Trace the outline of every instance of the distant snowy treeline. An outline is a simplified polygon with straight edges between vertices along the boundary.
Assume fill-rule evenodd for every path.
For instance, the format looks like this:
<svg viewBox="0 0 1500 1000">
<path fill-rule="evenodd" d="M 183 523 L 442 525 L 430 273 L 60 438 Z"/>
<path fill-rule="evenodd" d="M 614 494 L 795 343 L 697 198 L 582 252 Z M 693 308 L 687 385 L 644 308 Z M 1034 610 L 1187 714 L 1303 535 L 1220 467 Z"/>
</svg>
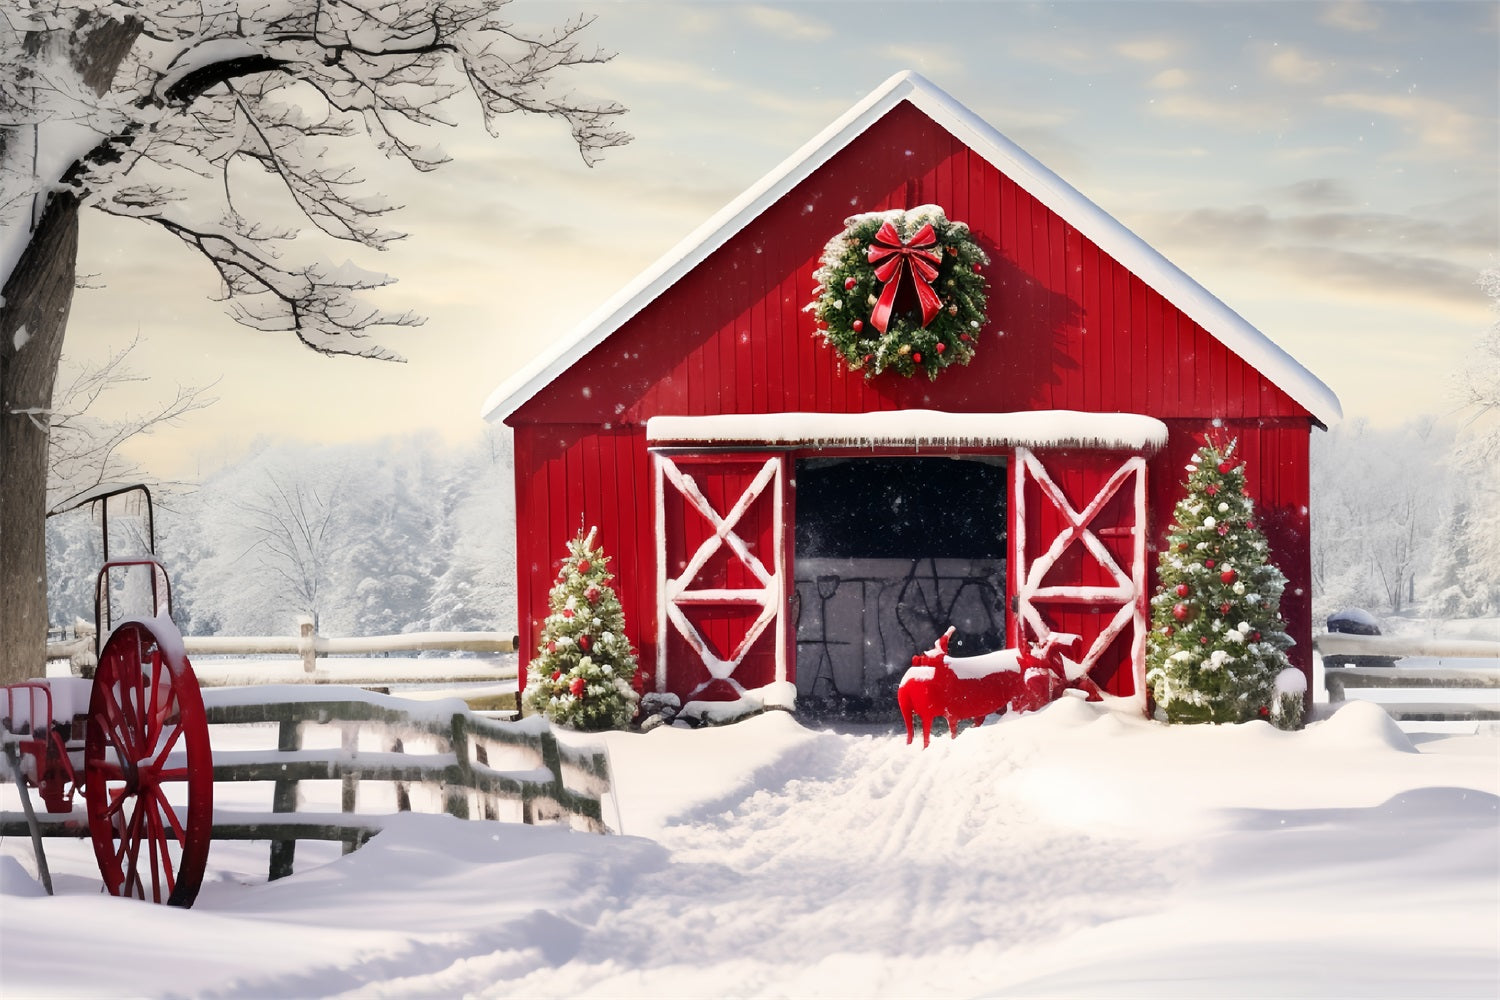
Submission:
<svg viewBox="0 0 1500 1000">
<path fill-rule="evenodd" d="M 447 446 L 431 435 L 324 446 L 268 444 L 189 491 L 161 492 L 157 551 L 173 577 L 177 619 L 186 634 L 291 635 L 297 615 L 312 615 L 324 635 L 372 635 L 417 630 L 507 630 L 515 628 L 513 473 L 509 431 L 501 428 L 466 446 Z M 1500 614 L 1500 479 L 1474 475 L 1457 462 L 1452 429 L 1429 419 L 1377 431 L 1358 418 L 1312 436 L 1312 546 L 1315 623 L 1339 608 L 1358 606 L 1376 613 L 1462 618 Z M 97 526 L 81 511 L 49 521 L 49 598 L 53 623 L 93 618 L 92 584 L 100 561 Z"/>
<path fill-rule="evenodd" d="M 1312 570 L 1315 627 L 1331 612 L 1354 606 L 1385 615 L 1418 614 L 1434 618 L 1474 618 L 1500 614 L 1500 481 L 1484 455 L 1467 442 L 1456 442 L 1452 426 L 1421 417 L 1392 429 L 1373 429 L 1362 419 L 1349 420 L 1326 433 L 1315 431 L 1312 440 Z"/>
<path fill-rule="evenodd" d="M 509 431 L 502 428 L 466 446 L 447 446 L 431 434 L 337 445 L 265 444 L 190 490 L 157 490 L 157 552 L 172 578 L 175 618 L 186 635 L 290 635 L 298 616 L 311 615 L 324 635 L 375 635 L 417 630 L 509 630 L 515 628 L 514 501 Z M 60 624 L 93 617 L 92 585 L 100 564 L 99 527 L 83 511 L 48 521 L 50 619 Z M 120 557 L 134 521 L 111 513 L 111 556 Z"/>
</svg>

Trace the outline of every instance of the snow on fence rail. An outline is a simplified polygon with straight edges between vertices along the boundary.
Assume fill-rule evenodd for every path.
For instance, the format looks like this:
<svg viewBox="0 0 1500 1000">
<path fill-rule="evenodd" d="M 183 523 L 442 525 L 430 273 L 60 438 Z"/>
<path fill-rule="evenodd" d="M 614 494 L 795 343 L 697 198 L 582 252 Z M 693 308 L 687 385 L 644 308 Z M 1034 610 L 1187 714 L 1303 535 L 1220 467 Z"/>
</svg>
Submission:
<svg viewBox="0 0 1500 1000">
<path fill-rule="evenodd" d="M 317 634 L 310 619 L 299 619 L 297 636 L 236 637 L 232 636 L 184 636 L 183 641 L 188 656 L 232 656 L 297 655 L 309 680 L 339 683 L 399 682 L 406 679 L 399 671 L 377 671 L 366 665 L 363 670 L 370 678 L 350 676 L 347 671 L 328 677 L 319 677 L 319 657 L 343 655 L 376 655 L 398 652 L 444 651 L 506 654 L 518 650 L 519 636 L 497 632 L 441 632 L 429 631 L 365 637 L 330 637 Z M 74 675 L 90 676 L 95 663 L 95 633 L 92 625 L 79 622 L 75 638 L 47 643 L 48 660 L 69 659 Z M 476 681 L 516 678 L 515 669 L 466 669 L 464 660 L 453 660 L 442 670 L 424 670 L 419 680 Z M 216 677 L 213 670 L 200 670 L 200 682 L 209 687 L 217 683 L 244 683 L 237 677 L 225 681 Z"/>
<path fill-rule="evenodd" d="M 563 745 L 540 715 L 515 722 L 500 722 L 468 711 L 460 700 L 416 702 L 359 689 L 278 685 L 203 692 L 209 726 L 276 725 L 274 748 L 214 750 L 214 782 L 271 782 L 270 812 L 215 807 L 213 833 L 215 840 L 270 840 L 269 877 L 274 880 L 292 873 L 297 840 L 341 841 L 347 854 L 379 832 L 388 813 L 357 812 L 362 783 L 395 786 L 395 812 L 411 810 L 411 786 L 427 786 L 444 811 L 458 818 L 503 819 L 501 807 L 509 803 L 513 817 L 526 824 L 554 822 L 598 833 L 608 832 L 602 813 L 602 798 L 613 790 L 605 751 Z M 302 781 L 339 781 L 339 811 L 298 810 Z M 79 806 L 70 814 L 37 814 L 42 836 L 88 837 L 87 817 Z M 0 835 L 25 835 L 28 829 L 21 814 L 0 813 Z M 308 734 L 337 735 L 337 746 L 307 748 Z M 424 745 L 421 753 L 407 752 L 406 745 Z M 384 750 L 363 749 L 373 742 Z"/>
<path fill-rule="evenodd" d="M 1331 702 L 1345 701 L 1351 689 L 1358 689 L 1359 696 L 1378 702 L 1397 722 L 1471 725 L 1500 721 L 1500 694 L 1491 694 L 1500 688 L 1500 640 L 1449 639 L 1393 636 L 1368 636 L 1329 633 L 1315 637 L 1314 646 L 1324 657 L 1343 656 L 1404 658 L 1410 661 L 1386 666 L 1324 666 L 1324 684 Z"/>
</svg>

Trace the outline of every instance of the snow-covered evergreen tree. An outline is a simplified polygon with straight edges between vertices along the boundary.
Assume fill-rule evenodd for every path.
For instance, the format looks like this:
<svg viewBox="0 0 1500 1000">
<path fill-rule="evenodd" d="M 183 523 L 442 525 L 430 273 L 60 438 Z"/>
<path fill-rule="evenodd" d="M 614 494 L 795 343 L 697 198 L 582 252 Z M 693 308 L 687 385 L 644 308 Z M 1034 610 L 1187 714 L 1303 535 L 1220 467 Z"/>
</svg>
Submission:
<svg viewBox="0 0 1500 1000">
<path fill-rule="evenodd" d="M 1292 644 L 1278 610 L 1286 578 L 1269 559 L 1268 545 L 1255 520 L 1253 502 L 1245 491 L 1244 467 L 1233 460 L 1235 441 L 1222 446 L 1206 440 L 1187 465 L 1186 496 L 1175 506 L 1174 519 L 1158 564 L 1159 589 L 1152 599 L 1152 626 L 1147 645 L 1147 681 L 1170 722 L 1240 722 L 1265 714 L 1284 729 L 1300 725 L 1301 699 L 1276 697 L 1277 677 L 1290 666 L 1285 651 Z"/>
<path fill-rule="evenodd" d="M 595 730 L 624 727 L 634 716 L 639 698 L 632 685 L 637 663 L 624 632 L 625 618 L 617 596 L 608 583 L 612 579 L 603 550 L 595 544 L 597 529 L 590 528 L 586 536 L 582 531 L 568 544 L 568 552 L 548 599 L 551 613 L 545 621 L 536 660 L 532 661 L 523 703 L 528 710 L 545 714 L 551 721 L 576 729 Z"/>
</svg>

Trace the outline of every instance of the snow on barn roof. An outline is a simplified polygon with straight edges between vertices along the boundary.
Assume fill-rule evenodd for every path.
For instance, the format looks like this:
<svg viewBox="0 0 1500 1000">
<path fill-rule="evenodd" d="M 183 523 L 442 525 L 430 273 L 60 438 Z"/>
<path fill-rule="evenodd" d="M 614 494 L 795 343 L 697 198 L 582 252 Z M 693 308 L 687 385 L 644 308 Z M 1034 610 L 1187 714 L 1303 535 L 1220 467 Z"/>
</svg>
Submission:
<svg viewBox="0 0 1500 1000">
<path fill-rule="evenodd" d="M 1131 231 L 994 128 L 923 77 L 908 70 L 895 75 L 690 234 L 546 352 L 495 389 L 481 410 L 488 420 L 503 420 L 646 306 L 901 102 L 908 101 L 1098 246 L 1279 387 L 1326 426 L 1341 419 L 1341 407 L 1335 393 L 1294 358 Z"/>
</svg>

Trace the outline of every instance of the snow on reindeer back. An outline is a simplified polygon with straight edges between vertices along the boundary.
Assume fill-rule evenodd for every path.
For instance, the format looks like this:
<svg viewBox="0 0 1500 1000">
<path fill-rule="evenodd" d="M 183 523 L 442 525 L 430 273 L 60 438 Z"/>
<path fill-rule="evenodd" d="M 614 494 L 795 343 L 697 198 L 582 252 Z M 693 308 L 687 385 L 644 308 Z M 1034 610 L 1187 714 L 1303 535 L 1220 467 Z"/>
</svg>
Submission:
<svg viewBox="0 0 1500 1000">
<path fill-rule="evenodd" d="M 1019 672 L 1021 668 L 1018 651 L 1014 649 L 1004 649 L 972 656 L 948 657 L 947 663 L 957 677 L 964 679 L 976 679 L 1003 672 Z"/>
</svg>

